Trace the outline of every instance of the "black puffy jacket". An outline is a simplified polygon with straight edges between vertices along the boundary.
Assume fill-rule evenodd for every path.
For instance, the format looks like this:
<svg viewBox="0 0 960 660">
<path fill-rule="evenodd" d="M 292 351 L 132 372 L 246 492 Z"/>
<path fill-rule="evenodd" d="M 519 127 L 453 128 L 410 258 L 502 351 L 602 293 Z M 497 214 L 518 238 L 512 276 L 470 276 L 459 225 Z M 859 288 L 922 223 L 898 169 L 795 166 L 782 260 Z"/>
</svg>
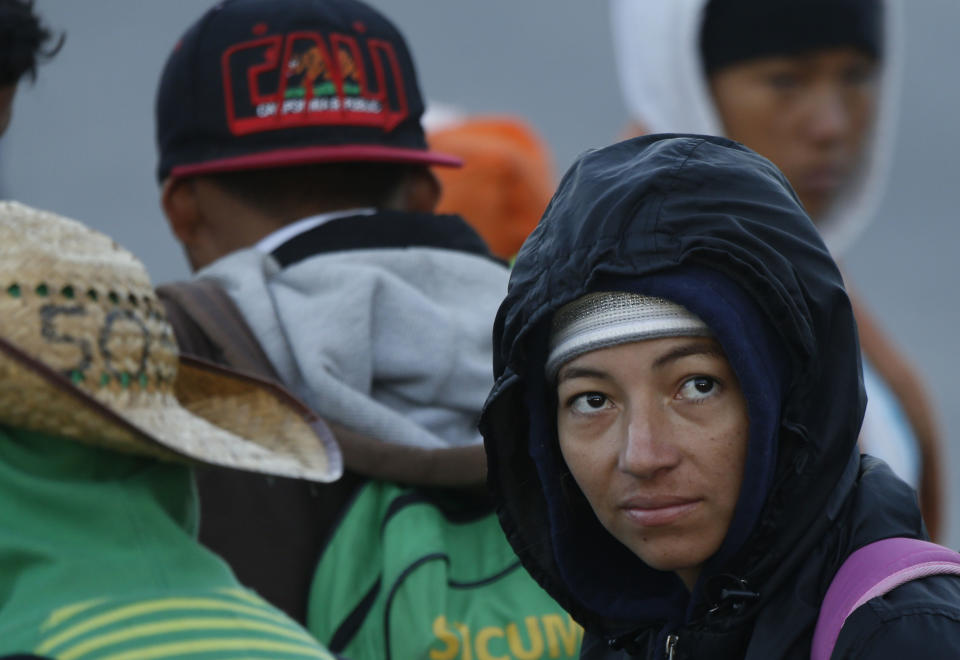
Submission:
<svg viewBox="0 0 960 660">
<path fill-rule="evenodd" d="M 872 541 L 895 536 L 926 538 L 914 493 L 881 462 L 860 456 L 856 444 L 865 405 L 856 328 L 841 276 L 789 185 L 772 164 L 736 143 L 720 138 L 693 136 L 648 136 L 586 153 L 567 172 L 539 225 L 520 251 L 494 330 L 496 383 L 480 419 L 489 461 L 489 483 L 499 499 L 501 524 L 529 573 L 586 628 L 583 658 L 663 657 L 669 633 L 675 658 L 748 659 L 807 658 L 820 604 L 836 570 L 851 552 Z M 761 310 L 788 353 L 789 378 L 780 407 L 776 439 L 778 455 L 769 492 L 739 551 L 720 562 L 708 562 L 692 597 L 677 580 L 636 580 L 630 567 L 611 573 L 609 556 L 600 550 L 581 569 L 611 601 L 635 603 L 628 615 L 615 617 L 584 603 L 558 566 L 554 544 L 573 543 L 587 529 L 551 530 L 545 493 L 531 449 L 538 428 L 549 428 L 550 395 L 542 380 L 547 327 L 556 309 L 615 277 L 642 277 L 690 266 L 716 271 L 743 290 Z M 910 583 L 857 609 L 842 630 L 833 658 L 960 657 L 960 579 L 938 576 Z"/>
</svg>

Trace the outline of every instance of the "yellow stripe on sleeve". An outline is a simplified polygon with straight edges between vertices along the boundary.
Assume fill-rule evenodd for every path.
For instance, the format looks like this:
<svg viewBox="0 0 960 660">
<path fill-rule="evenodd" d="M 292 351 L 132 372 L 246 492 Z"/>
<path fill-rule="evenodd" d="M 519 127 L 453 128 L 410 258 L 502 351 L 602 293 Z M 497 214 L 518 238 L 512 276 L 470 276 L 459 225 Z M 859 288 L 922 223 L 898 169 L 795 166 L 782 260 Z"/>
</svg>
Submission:
<svg viewBox="0 0 960 660">
<path fill-rule="evenodd" d="M 261 651 L 286 654 L 308 658 L 318 658 L 322 660 L 336 660 L 317 645 L 311 646 L 261 640 L 197 640 L 152 646 L 148 648 L 128 651 L 103 657 L 102 660 L 153 660 L 172 657 L 181 658 L 189 654 L 210 653 L 225 651 Z"/>
<path fill-rule="evenodd" d="M 132 640 L 137 638 L 182 632 L 225 630 L 246 630 L 263 632 L 304 642 L 308 644 L 315 643 L 314 639 L 304 631 L 294 628 L 281 626 L 264 622 L 246 619 L 212 618 L 184 618 L 175 620 L 145 624 L 129 627 L 110 633 L 97 636 L 63 649 L 57 653 L 57 660 L 75 660 L 89 653 L 110 645 Z"/>
<path fill-rule="evenodd" d="M 229 587 L 225 588 L 217 589 L 218 592 L 231 597 L 249 602 L 255 604 L 264 605 L 267 603 L 263 599 L 254 593 L 242 588 Z"/>
<path fill-rule="evenodd" d="M 50 628 L 55 627 L 66 620 L 85 610 L 105 602 L 104 597 L 92 600 L 86 601 L 59 608 L 50 614 L 46 621 L 41 625 L 41 630 L 46 630 Z"/>
<path fill-rule="evenodd" d="M 263 607 L 255 607 L 212 598 L 167 598 L 144 602 L 119 608 L 91 618 L 76 624 L 49 638 L 34 651 L 39 654 L 48 654 L 51 650 L 68 642 L 73 638 L 107 625 L 135 617 L 164 611 L 179 610 L 211 610 L 232 611 L 288 625 L 290 629 L 297 630 L 289 618 L 282 614 Z"/>
</svg>

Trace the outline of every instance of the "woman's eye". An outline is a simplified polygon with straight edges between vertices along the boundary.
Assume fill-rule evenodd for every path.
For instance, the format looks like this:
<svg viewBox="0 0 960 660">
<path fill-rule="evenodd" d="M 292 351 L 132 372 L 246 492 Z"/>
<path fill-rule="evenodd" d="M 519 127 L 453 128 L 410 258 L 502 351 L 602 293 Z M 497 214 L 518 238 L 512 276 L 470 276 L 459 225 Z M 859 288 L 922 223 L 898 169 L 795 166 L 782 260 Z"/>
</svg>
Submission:
<svg viewBox="0 0 960 660">
<path fill-rule="evenodd" d="M 613 406 L 605 395 L 597 392 L 588 392 L 576 396 L 570 402 L 570 407 L 575 413 L 584 414 L 591 414 Z"/>
<path fill-rule="evenodd" d="M 843 71 L 842 76 L 844 83 L 849 86 L 862 86 L 872 84 L 876 77 L 876 71 L 875 67 L 868 65 L 861 65 L 857 66 L 852 66 Z"/>
<path fill-rule="evenodd" d="M 784 92 L 796 89 L 801 85 L 801 76 L 792 72 L 778 72 L 767 75 L 767 82 L 773 89 Z"/>
<path fill-rule="evenodd" d="M 679 398 L 694 401 L 701 401 L 713 395 L 717 388 L 717 381 L 710 377 L 702 376 L 697 376 L 689 379 L 682 384 L 679 394 Z"/>
</svg>

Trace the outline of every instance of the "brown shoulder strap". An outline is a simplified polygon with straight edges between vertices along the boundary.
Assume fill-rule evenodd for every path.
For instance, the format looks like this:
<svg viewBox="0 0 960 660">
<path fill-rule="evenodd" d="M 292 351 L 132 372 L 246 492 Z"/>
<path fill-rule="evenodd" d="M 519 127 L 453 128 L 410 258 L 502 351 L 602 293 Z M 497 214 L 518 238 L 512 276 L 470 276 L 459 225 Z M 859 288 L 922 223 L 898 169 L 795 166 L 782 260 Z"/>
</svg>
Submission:
<svg viewBox="0 0 960 660">
<path fill-rule="evenodd" d="M 241 313 L 229 296 L 218 284 L 210 280 L 197 279 L 161 285 L 156 291 L 164 306 L 182 351 L 255 375 L 279 382 L 279 376 Z"/>
</svg>

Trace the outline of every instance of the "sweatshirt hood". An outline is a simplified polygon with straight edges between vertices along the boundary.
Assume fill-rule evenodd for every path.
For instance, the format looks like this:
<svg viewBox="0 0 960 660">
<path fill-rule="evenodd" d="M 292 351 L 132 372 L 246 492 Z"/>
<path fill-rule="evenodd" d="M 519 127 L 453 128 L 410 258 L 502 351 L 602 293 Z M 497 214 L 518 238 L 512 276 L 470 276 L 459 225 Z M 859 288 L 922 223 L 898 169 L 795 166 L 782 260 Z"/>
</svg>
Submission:
<svg viewBox="0 0 960 660">
<path fill-rule="evenodd" d="M 232 252 L 204 268 L 197 276 L 217 283 L 237 306 L 282 381 L 323 418 L 390 445 L 431 452 L 481 446 L 476 427 L 477 414 L 490 387 L 490 322 L 506 288 L 507 268 L 492 257 L 479 235 L 459 216 L 379 210 L 372 214 L 333 218 L 292 237 L 268 254 L 255 247 Z M 356 469 L 351 448 L 345 447 L 347 468 Z"/>
<path fill-rule="evenodd" d="M 700 53 L 699 38 L 705 10 L 709 0 L 610 0 L 610 7 L 614 54 L 622 92 L 630 116 L 652 133 L 675 132 L 722 135 L 724 130 L 711 97 Z M 834 255 L 842 255 L 871 221 L 877 210 L 892 160 L 902 65 L 902 21 L 900 0 L 884 0 L 884 57 L 879 82 L 877 113 L 862 161 L 848 185 L 817 225 Z"/>
<path fill-rule="evenodd" d="M 498 499 L 502 526 L 530 574 L 586 627 L 614 635 L 646 622 L 690 619 L 714 603 L 706 585 L 714 577 L 733 576 L 758 594 L 742 612 L 745 618 L 756 612 L 829 526 L 856 475 L 856 440 L 865 404 L 854 320 L 838 269 L 786 180 L 770 162 L 726 138 L 655 134 L 585 153 L 566 174 L 540 223 L 519 254 L 494 330 L 495 384 L 480 420 L 489 462 L 489 482 Z M 654 571 L 622 547 L 611 560 L 604 552 L 612 538 L 587 515 L 579 516 L 575 497 L 567 525 L 557 525 L 553 478 L 557 471 L 553 417 L 554 393 L 545 385 L 543 371 L 549 322 L 560 307 L 584 294 L 612 287 L 667 297 L 689 306 L 715 330 L 739 378 L 761 370 L 749 342 L 773 346 L 761 363 L 775 366 L 754 384 L 743 383 L 751 425 L 747 475 L 727 539 L 716 556 L 708 561 L 693 599 L 673 574 Z M 706 302 L 714 293 L 731 301 L 756 337 L 724 325 L 722 305 Z M 595 542 L 596 553 L 580 553 L 581 571 L 572 571 L 564 556 L 569 545 Z M 770 400 L 750 402 L 764 390 L 763 383 L 774 384 Z M 570 574 L 590 576 L 594 584 L 585 590 Z M 699 293 L 690 283 L 707 282 Z"/>
</svg>

